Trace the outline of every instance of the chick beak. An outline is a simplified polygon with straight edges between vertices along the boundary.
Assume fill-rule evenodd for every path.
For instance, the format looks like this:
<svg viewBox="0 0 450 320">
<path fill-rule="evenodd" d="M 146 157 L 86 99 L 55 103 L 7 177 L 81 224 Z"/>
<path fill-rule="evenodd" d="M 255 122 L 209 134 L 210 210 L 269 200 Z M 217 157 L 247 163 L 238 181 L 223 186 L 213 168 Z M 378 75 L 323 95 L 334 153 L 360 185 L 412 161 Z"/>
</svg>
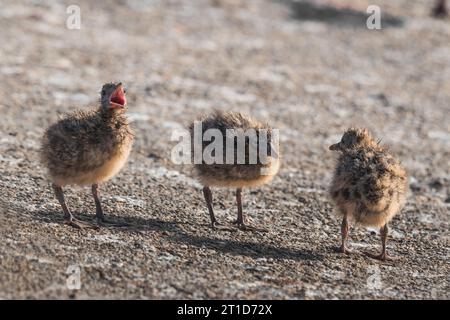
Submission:
<svg viewBox="0 0 450 320">
<path fill-rule="evenodd" d="M 328 148 L 330 149 L 328 150 L 335 151 L 340 149 L 340 143 L 337 143 L 332 145 Z"/>
<path fill-rule="evenodd" d="M 126 99 L 124 91 L 122 84 L 118 84 L 116 88 L 110 97 L 110 107 L 111 109 L 120 108 L 124 108 L 126 105 Z"/>
</svg>

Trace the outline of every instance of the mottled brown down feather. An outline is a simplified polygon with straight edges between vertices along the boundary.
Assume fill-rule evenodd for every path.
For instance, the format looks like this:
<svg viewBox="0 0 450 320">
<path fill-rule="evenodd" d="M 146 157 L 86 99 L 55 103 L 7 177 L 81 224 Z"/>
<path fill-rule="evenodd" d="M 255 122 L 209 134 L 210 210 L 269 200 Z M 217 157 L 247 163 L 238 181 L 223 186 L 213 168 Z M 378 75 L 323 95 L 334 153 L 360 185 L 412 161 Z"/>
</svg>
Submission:
<svg viewBox="0 0 450 320">
<path fill-rule="evenodd" d="M 133 140 L 133 136 L 123 109 L 108 110 L 102 107 L 97 110 L 87 111 L 76 111 L 67 115 L 47 129 L 42 139 L 41 158 L 42 162 L 48 170 L 48 174 L 53 183 L 61 186 L 71 184 L 83 185 L 97 183 L 108 180 L 118 172 L 124 164 L 130 152 Z"/>
<path fill-rule="evenodd" d="M 405 170 L 397 160 L 384 148 L 377 143 L 366 129 L 349 129 L 338 144 L 332 146 L 341 152 L 337 162 L 330 188 L 330 195 L 336 207 L 336 212 L 341 215 L 347 215 L 361 225 L 381 227 L 387 223 L 400 211 L 404 204 L 407 190 L 407 175 Z"/>
<path fill-rule="evenodd" d="M 268 157 L 263 160 L 258 157 L 255 164 L 249 163 L 249 141 L 246 139 L 245 158 L 244 164 L 225 164 L 226 132 L 227 129 L 243 129 L 241 130 L 254 129 L 258 133 L 257 138 L 258 148 L 261 141 L 258 129 L 264 129 L 268 134 L 266 141 L 270 141 L 272 131 L 269 126 L 261 123 L 256 120 L 237 112 L 228 112 L 214 111 L 216 112 L 203 117 L 198 120 L 202 125 L 202 133 L 209 129 L 217 129 L 222 133 L 223 139 L 224 157 L 223 164 L 209 164 L 203 163 L 194 165 L 197 177 L 202 184 L 206 186 L 235 187 L 237 188 L 258 186 L 266 183 L 273 179 L 279 168 L 279 159 L 278 150 L 274 150 L 272 145 L 267 145 Z M 191 134 L 191 138 L 194 139 L 194 123 L 189 126 Z M 202 147 L 202 151 L 212 142 L 203 140 Z M 234 148 L 235 156 L 236 157 L 237 148 Z M 194 151 L 192 147 L 192 155 Z"/>
</svg>

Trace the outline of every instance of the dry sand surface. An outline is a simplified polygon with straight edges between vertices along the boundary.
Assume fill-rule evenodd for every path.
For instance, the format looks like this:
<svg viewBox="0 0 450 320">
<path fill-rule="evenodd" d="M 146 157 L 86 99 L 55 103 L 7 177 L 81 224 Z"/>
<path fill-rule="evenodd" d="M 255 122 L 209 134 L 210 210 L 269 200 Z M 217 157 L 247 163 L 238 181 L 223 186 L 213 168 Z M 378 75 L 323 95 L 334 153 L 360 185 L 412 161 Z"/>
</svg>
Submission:
<svg viewBox="0 0 450 320">
<path fill-rule="evenodd" d="M 0 298 L 145 298 L 156 299 L 189 298 L 272 298 L 276 299 L 367 298 L 449 298 L 450 114 L 450 21 L 430 18 L 430 1 L 322 0 L 320 6 L 271 0 L 118 1 L 24 1 L 0 0 L 0 208 Z M 128 88 L 129 115 L 136 133 L 136 142 L 126 169 L 101 188 L 105 212 L 113 221 L 130 226 L 78 231 L 62 223 L 62 212 L 39 162 L 40 138 L 45 127 L 62 115 L 77 108 L 95 107 L 102 83 L 120 79 Z M 283 162 L 279 175 L 268 186 L 244 191 L 244 210 L 250 223 L 266 226 L 268 233 L 212 231 L 200 186 L 191 176 L 191 168 L 170 162 L 171 133 L 211 109 L 244 111 L 280 130 Z M 402 161 L 410 174 L 410 192 L 405 208 L 392 222 L 387 251 L 397 260 L 380 263 L 361 254 L 364 250 L 380 250 L 379 236 L 372 230 L 351 228 L 349 245 L 354 254 L 344 256 L 336 252 L 340 237 L 338 220 L 333 215 L 327 192 L 335 156 L 327 147 L 338 140 L 344 129 L 352 125 L 369 127 Z M 93 222 L 95 207 L 88 188 L 66 188 L 66 199 L 76 218 Z M 230 225 L 236 213 L 233 190 L 212 190 L 218 219 Z M 383 12 L 382 30 L 367 30 L 364 15 L 369 4 L 379 4 Z M 66 29 L 67 5 L 77 3 L 81 9 L 81 30 Z M 79 266 L 81 273 L 81 290 L 69 290 L 66 285 L 68 266 Z"/>
</svg>

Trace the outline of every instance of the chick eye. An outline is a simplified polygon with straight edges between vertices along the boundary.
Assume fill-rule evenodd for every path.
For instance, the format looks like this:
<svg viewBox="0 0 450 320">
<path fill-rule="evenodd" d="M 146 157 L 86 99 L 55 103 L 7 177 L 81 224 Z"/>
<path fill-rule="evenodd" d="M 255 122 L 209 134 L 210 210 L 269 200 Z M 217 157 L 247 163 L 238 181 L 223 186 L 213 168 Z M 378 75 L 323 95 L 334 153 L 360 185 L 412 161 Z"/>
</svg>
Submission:
<svg viewBox="0 0 450 320">
<path fill-rule="evenodd" d="M 125 95 L 127 92 L 127 90 L 126 89 L 123 90 L 124 92 Z"/>
<path fill-rule="evenodd" d="M 101 91 L 101 95 L 105 95 L 105 93 L 106 93 L 104 89 Z"/>
</svg>

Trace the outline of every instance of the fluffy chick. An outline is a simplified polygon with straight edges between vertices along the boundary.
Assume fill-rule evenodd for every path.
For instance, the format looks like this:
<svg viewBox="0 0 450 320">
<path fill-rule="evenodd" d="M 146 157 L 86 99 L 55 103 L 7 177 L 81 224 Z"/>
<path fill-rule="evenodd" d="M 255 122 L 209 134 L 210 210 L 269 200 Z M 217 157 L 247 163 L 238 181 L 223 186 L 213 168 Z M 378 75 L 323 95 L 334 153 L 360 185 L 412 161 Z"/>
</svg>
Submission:
<svg viewBox="0 0 450 320">
<path fill-rule="evenodd" d="M 202 155 L 207 146 L 211 143 L 204 138 L 206 131 L 210 129 L 218 130 L 223 138 L 222 142 L 223 150 L 223 159 L 222 163 L 207 163 L 203 157 L 200 163 L 194 165 L 196 176 L 203 186 L 203 192 L 210 216 L 211 226 L 214 230 L 220 225 L 217 221 L 214 214 L 212 202 L 212 193 L 210 187 L 221 187 L 236 188 L 236 200 L 238 209 L 237 216 L 237 220 L 234 222 L 240 230 L 263 230 L 248 226 L 244 222 L 242 206 L 242 189 L 245 187 L 255 187 L 260 186 L 272 180 L 279 170 L 279 158 L 276 150 L 271 142 L 273 134 L 271 128 L 248 116 L 235 112 L 223 112 L 217 111 L 200 119 L 196 123 L 201 125 L 202 130 L 200 138 L 202 142 L 200 144 Z M 230 165 L 230 161 L 226 161 L 227 130 L 234 130 L 236 137 L 231 144 L 231 153 L 233 153 L 234 160 Z M 240 138 L 245 139 L 244 161 L 238 162 L 238 142 Z M 263 158 L 258 152 L 256 161 L 251 161 L 251 152 L 256 152 L 264 143 L 268 154 Z M 194 139 L 196 136 L 194 132 L 194 122 L 189 128 L 192 140 L 192 154 L 195 154 Z M 253 129 L 256 134 L 253 138 L 245 138 L 245 134 L 249 129 Z"/>
<path fill-rule="evenodd" d="M 66 222 L 73 227 L 81 228 L 89 225 L 75 219 L 65 203 L 62 187 L 68 185 L 91 185 L 96 207 L 96 217 L 98 223 L 105 222 L 105 219 L 99 198 L 98 185 L 108 180 L 118 173 L 125 163 L 130 153 L 133 142 L 133 135 L 125 114 L 126 101 L 124 88 L 121 83 L 108 83 L 102 86 L 99 109 L 88 111 L 78 110 L 64 117 L 49 127 L 45 132 L 42 140 L 41 153 L 41 161 L 46 168 L 55 194 L 62 208 Z"/>
<path fill-rule="evenodd" d="M 340 142 L 332 145 L 329 149 L 340 153 L 334 173 L 330 188 L 330 194 L 336 208 L 336 213 L 343 217 L 341 228 L 342 240 L 340 251 L 346 252 L 346 241 L 348 234 L 348 219 L 353 219 L 356 223 L 366 226 L 380 227 L 382 246 L 381 254 L 377 255 L 365 253 L 370 256 L 382 260 L 386 260 L 386 242 L 388 231 L 388 222 L 400 211 L 404 204 L 407 190 L 407 175 L 405 170 L 395 158 L 384 148 L 375 141 L 367 129 L 357 129 L 351 128 L 345 132 Z"/>
</svg>

